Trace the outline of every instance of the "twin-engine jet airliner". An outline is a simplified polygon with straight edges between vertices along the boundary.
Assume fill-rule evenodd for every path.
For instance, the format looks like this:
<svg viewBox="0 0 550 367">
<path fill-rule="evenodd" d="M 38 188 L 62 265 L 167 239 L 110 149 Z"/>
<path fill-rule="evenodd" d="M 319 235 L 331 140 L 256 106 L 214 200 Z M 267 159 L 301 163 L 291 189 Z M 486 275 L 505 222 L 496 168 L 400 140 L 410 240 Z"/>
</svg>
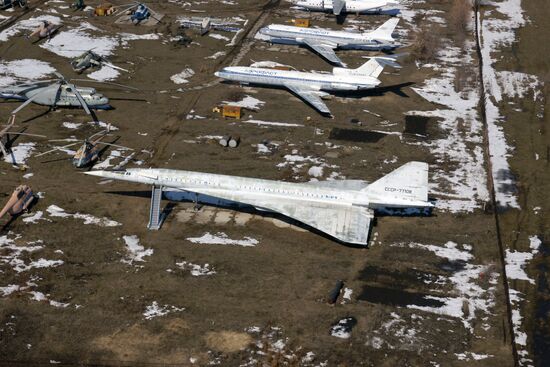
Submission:
<svg viewBox="0 0 550 367">
<path fill-rule="evenodd" d="M 322 114 L 331 115 L 330 111 L 320 97 L 329 96 L 327 92 L 342 91 L 357 91 L 371 89 L 376 87 L 382 82 L 376 78 L 380 75 L 386 65 L 399 68 L 396 59 L 399 55 L 380 57 L 371 57 L 369 61 L 356 69 L 352 69 L 337 67 L 333 68 L 332 73 L 320 73 L 295 71 L 250 67 L 226 67 L 214 74 L 218 77 L 243 84 L 255 84 L 288 89 L 312 106 Z"/>
<path fill-rule="evenodd" d="M 330 62 L 342 66 L 346 66 L 336 55 L 334 49 L 356 49 L 376 51 L 383 50 L 391 50 L 399 46 L 391 35 L 399 22 L 399 18 L 391 18 L 374 31 L 361 33 L 357 32 L 341 31 L 335 31 L 330 29 L 316 28 L 309 28 L 275 24 L 270 25 L 259 30 L 259 34 L 256 38 L 273 43 L 284 44 L 295 44 L 309 47 Z"/>
<path fill-rule="evenodd" d="M 303 223 L 346 243 L 361 245 L 368 245 L 370 221 L 374 218 L 374 208 L 425 208 L 434 206 L 428 200 L 428 164 L 420 162 L 409 162 L 371 184 L 358 180 L 345 180 L 297 183 L 205 173 L 166 169 L 128 169 L 124 171 L 90 171 L 85 174 L 106 178 L 140 183 L 168 188 L 174 190 L 205 195 L 233 203 L 249 205 L 261 211 L 275 212 Z"/>
</svg>

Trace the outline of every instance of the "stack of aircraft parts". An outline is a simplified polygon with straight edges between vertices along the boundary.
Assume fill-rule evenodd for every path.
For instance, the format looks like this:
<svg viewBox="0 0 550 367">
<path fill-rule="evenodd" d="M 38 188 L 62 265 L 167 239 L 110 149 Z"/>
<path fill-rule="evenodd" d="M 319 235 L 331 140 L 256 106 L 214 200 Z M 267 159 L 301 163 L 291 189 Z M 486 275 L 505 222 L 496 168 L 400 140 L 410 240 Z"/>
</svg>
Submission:
<svg viewBox="0 0 550 367">
<path fill-rule="evenodd" d="M 14 191 L 10 197 L 5 205 L 0 212 L 0 219 L 7 213 L 12 217 L 17 215 L 28 209 L 32 203 L 35 199 L 32 189 L 26 185 L 19 185 Z"/>
<path fill-rule="evenodd" d="M 243 109 L 241 106 L 227 105 L 222 105 L 220 106 L 215 106 L 212 110 L 212 112 L 216 113 L 220 113 L 222 117 L 227 118 L 234 118 L 239 119 L 241 118 L 243 113 Z"/>
<path fill-rule="evenodd" d="M 96 7 L 94 13 L 97 16 L 106 16 L 111 15 L 114 13 L 115 9 L 113 5 L 107 2 L 105 3 L 103 3 Z"/>
</svg>

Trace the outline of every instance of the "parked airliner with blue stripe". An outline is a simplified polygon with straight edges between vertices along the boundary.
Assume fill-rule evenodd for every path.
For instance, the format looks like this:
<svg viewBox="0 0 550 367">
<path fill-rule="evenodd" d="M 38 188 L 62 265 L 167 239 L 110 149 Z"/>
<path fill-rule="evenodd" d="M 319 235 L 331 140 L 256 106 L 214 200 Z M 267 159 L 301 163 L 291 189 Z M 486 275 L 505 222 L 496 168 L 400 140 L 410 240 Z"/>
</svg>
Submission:
<svg viewBox="0 0 550 367">
<path fill-rule="evenodd" d="M 376 88 L 381 82 L 378 78 L 385 66 L 400 67 L 395 60 L 399 55 L 380 57 L 371 57 L 369 61 L 356 69 L 352 69 L 337 67 L 333 68 L 332 73 L 303 72 L 299 71 L 237 66 L 238 67 L 226 67 L 214 74 L 218 77 L 243 84 L 251 84 L 286 88 L 308 103 L 321 113 L 327 115 L 332 114 L 320 97 L 328 96 L 327 92 L 342 91 L 355 91 Z"/>
<path fill-rule="evenodd" d="M 334 49 L 357 49 L 374 51 L 387 50 L 391 50 L 399 46 L 391 35 L 399 22 L 399 18 L 391 18 L 378 28 L 370 32 L 363 32 L 335 31 L 330 29 L 316 28 L 309 28 L 276 24 L 272 24 L 259 30 L 259 34 L 255 38 L 272 43 L 296 45 L 300 45 L 309 47 L 331 63 L 341 66 L 346 66 L 336 55 Z"/>
</svg>

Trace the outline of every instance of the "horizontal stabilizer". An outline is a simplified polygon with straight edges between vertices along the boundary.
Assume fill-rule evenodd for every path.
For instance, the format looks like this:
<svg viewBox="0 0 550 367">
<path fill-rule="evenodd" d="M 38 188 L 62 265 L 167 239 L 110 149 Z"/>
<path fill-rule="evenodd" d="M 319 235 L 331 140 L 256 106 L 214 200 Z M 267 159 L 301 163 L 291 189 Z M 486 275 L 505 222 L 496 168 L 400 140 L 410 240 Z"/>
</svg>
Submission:
<svg viewBox="0 0 550 367">
<path fill-rule="evenodd" d="M 397 59 L 405 54 L 400 54 L 396 55 L 368 57 L 367 58 L 371 59 L 358 68 L 349 70 L 352 73 L 370 76 L 376 78 L 381 74 L 385 66 L 389 66 L 397 68 L 402 67 L 397 63 Z"/>
</svg>

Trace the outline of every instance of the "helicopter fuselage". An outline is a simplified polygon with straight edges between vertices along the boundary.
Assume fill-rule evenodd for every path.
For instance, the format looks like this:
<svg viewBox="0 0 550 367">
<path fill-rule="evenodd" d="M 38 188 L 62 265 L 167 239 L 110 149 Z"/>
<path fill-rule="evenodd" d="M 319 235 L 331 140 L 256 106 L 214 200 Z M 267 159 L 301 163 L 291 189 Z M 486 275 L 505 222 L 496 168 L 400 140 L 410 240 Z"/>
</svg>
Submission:
<svg viewBox="0 0 550 367">
<path fill-rule="evenodd" d="M 84 87 L 79 87 L 72 84 L 65 84 L 60 87 L 56 85 L 42 85 L 39 83 L 33 85 L 17 86 L 0 90 L 0 98 L 7 99 L 14 99 L 24 101 L 38 94 L 33 101 L 36 104 L 55 107 L 82 107 L 74 91 L 75 87 L 90 109 L 102 109 L 106 110 L 112 108 L 109 103 L 109 99 L 102 94 L 97 92 L 94 88 Z"/>
<path fill-rule="evenodd" d="M 96 141 L 92 143 L 86 142 L 81 146 L 75 154 L 73 158 L 73 165 L 77 168 L 82 168 L 87 166 L 94 162 L 99 158 L 100 148 Z"/>
<path fill-rule="evenodd" d="M 4 207 L 0 211 L 0 218 L 7 213 L 13 216 L 17 215 L 28 208 L 34 200 L 35 198 L 31 188 L 25 185 L 20 185 L 15 189 L 10 198 Z"/>
</svg>

